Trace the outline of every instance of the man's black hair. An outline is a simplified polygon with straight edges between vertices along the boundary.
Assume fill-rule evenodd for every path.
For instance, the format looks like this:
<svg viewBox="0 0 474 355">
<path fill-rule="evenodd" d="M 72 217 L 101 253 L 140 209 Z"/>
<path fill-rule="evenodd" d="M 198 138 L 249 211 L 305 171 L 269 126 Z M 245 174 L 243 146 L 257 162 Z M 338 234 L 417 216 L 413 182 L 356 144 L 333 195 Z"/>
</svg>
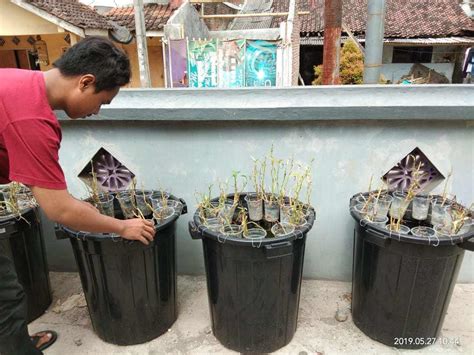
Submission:
<svg viewBox="0 0 474 355">
<path fill-rule="evenodd" d="M 95 91 L 110 90 L 120 87 L 126 84 L 130 81 L 130 63 L 126 54 L 115 46 L 110 40 L 102 37 L 87 37 L 68 49 L 63 56 L 54 62 L 53 66 L 59 69 L 61 74 L 68 77 L 89 74 L 94 75 L 96 79 L 95 86 Z"/>
</svg>

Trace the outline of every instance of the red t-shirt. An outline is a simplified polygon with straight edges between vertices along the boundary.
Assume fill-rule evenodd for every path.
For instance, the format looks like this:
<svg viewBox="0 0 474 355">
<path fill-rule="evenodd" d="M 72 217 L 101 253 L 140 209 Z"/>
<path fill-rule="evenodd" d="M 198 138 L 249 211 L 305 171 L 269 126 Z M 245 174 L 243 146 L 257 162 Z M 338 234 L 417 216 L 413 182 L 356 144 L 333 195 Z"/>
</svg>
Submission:
<svg viewBox="0 0 474 355">
<path fill-rule="evenodd" d="M 26 185 L 52 189 L 66 189 L 66 184 L 63 172 L 59 164 L 59 158 L 58 154 L 62 135 L 59 123 L 48 102 L 43 72 L 15 69 L 0 69 L 0 185 L 13 181 L 21 182 Z"/>
</svg>

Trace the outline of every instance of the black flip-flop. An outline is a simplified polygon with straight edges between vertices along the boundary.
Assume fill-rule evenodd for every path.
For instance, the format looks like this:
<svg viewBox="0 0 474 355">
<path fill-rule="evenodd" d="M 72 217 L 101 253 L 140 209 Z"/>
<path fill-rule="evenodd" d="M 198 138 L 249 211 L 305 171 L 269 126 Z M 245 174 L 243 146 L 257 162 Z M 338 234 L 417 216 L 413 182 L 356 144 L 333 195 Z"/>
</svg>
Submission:
<svg viewBox="0 0 474 355">
<path fill-rule="evenodd" d="M 57 340 L 58 336 L 56 332 L 51 330 L 44 330 L 46 331 L 41 331 L 32 336 L 30 336 L 31 341 L 32 341 L 34 346 L 39 350 L 42 351 L 46 349 L 50 346 Z M 50 340 L 44 343 L 39 347 L 38 348 L 37 345 L 42 337 L 43 337 L 47 334 L 51 334 L 51 336 Z"/>
</svg>

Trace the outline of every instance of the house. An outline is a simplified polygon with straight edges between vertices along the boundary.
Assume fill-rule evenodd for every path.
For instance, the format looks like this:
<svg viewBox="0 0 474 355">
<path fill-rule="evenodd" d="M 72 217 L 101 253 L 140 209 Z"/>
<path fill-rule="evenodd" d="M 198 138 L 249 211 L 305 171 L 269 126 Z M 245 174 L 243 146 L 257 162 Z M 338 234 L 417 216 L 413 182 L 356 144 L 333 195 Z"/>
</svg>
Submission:
<svg viewBox="0 0 474 355">
<path fill-rule="evenodd" d="M 71 46 L 82 38 L 91 35 L 107 36 L 114 27 L 105 17 L 99 14 L 89 7 L 74 0 L 0 0 L 0 67 L 15 67 L 25 69 L 47 70 L 51 68 L 53 62 L 57 59 Z"/>
<path fill-rule="evenodd" d="M 131 81 L 128 87 L 140 87 L 140 79 L 136 45 L 132 35 L 135 31 L 135 24 L 133 6 L 114 8 L 101 6 L 98 10 L 88 6 L 76 0 L 0 0 L 0 67 L 16 67 L 26 69 L 47 70 L 52 67 L 52 63 L 62 55 L 69 47 L 87 36 L 96 35 L 108 37 L 116 41 L 116 45 L 124 50 L 131 60 L 132 76 Z M 147 34 L 147 39 L 151 78 L 153 87 L 164 87 L 162 44 L 163 28 L 175 8 L 179 6 L 180 2 L 173 1 L 167 4 L 146 4 L 144 9 Z M 128 35 L 123 38 L 124 28 Z M 117 33 L 123 34 L 118 39 Z M 118 33 L 117 29 L 123 30 Z"/>
<path fill-rule="evenodd" d="M 385 33 L 382 74 L 392 82 L 397 82 L 403 75 L 407 74 L 414 63 L 421 63 L 443 74 L 454 83 L 462 82 L 462 65 L 466 49 L 474 44 L 474 21 L 465 13 L 457 0 L 422 1 L 418 0 L 386 0 Z M 322 64 L 323 52 L 324 18 L 324 0 L 297 0 L 300 11 L 309 11 L 309 14 L 299 16 L 300 26 L 300 74 L 305 84 L 310 84 L 314 78 L 314 66 Z M 367 18 L 367 0 L 343 0 L 343 25 L 363 43 Z M 247 0 L 244 4 L 248 7 L 251 2 L 261 13 L 266 7 L 268 12 L 287 12 L 290 0 Z M 211 30 L 223 30 L 235 26 L 235 22 L 227 18 L 216 19 L 211 17 L 205 21 Z M 225 4 L 209 4 L 205 3 L 205 14 L 220 14 L 237 13 Z M 261 28 L 263 20 L 255 18 L 239 19 L 241 28 Z M 270 27 L 277 28 L 283 18 L 273 16 Z M 349 37 L 343 32 L 342 43 Z M 239 2 L 234 2 L 234 8 L 239 6 Z"/>
<path fill-rule="evenodd" d="M 181 1 L 170 0 L 170 2 L 164 1 L 160 4 L 152 3 L 148 3 L 144 5 L 144 13 L 147 41 L 147 47 L 152 87 L 165 87 L 164 75 L 163 52 L 162 40 L 164 35 L 164 26 L 168 21 L 173 12 L 181 5 Z M 133 5 L 124 7 L 108 8 L 102 7 L 101 11 L 105 17 L 122 26 L 126 27 L 131 33 L 135 33 L 135 17 Z M 136 41 L 129 44 L 120 45 L 130 58 L 132 70 L 131 87 L 140 87 L 140 80 Z"/>
<path fill-rule="evenodd" d="M 421 63 L 444 75 L 454 83 L 462 83 L 462 65 L 466 49 L 474 44 L 474 22 L 462 9 L 457 0 L 422 1 L 418 0 L 386 0 L 385 25 L 385 34 L 382 73 L 385 78 L 395 83 L 403 76 L 407 74 L 414 63 Z M 302 16 L 300 32 L 301 36 L 300 49 L 300 72 L 306 84 L 310 84 L 314 76 L 313 66 L 322 64 L 324 24 L 324 0 L 301 0 L 300 6 L 312 12 L 310 16 Z M 363 44 L 367 19 L 367 0 L 343 0 L 343 25 L 353 33 Z M 273 11 L 285 11 L 288 7 L 288 0 L 273 0 Z M 348 38 L 344 36 L 343 41 Z"/>
</svg>

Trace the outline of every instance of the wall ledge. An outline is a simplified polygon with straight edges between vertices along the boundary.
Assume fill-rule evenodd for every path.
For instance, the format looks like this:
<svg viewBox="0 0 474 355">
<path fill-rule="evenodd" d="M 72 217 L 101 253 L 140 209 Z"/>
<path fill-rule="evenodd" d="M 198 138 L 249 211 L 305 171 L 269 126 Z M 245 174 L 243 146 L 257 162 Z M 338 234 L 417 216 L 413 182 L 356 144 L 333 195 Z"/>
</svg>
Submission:
<svg viewBox="0 0 474 355">
<path fill-rule="evenodd" d="M 87 120 L 116 121 L 304 121 L 337 120 L 456 120 L 468 121 L 474 120 L 474 85 L 360 85 L 354 86 L 297 87 L 285 88 L 199 89 L 122 89 L 110 105 L 103 106 L 99 114 Z M 58 111 L 58 116 L 61 120 L 68 119 L 64 112 Z"/>
</svg>

